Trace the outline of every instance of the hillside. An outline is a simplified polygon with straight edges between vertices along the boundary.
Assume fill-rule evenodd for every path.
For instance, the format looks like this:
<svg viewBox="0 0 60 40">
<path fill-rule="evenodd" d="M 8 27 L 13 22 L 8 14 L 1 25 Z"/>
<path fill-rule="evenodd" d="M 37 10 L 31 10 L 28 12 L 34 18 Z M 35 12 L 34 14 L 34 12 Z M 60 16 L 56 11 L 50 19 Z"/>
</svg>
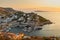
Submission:
<svg viewBox="0 0 60 40">
<path fill-rule="evenodd" d="M 13 27 L 23 28 L 21 29 L 24 31 L 25 31 L 29 32 L 33 30 L 40 29 L 42 29 L 41 25 L 42 26 L 47 24 L 51 24 L 52 22 L 51 21 L 44 18 L 43 17 L 32 12 L 31 13 L 27 13 L 20 11 L 15 10 L 11 8 L 4 8 L 0 7 L 0 30 L 1 28 L 0 32 L 1 31 L 9 32 L 12 28 Z M 19 30 L 19 32 L 20 32 L 20 31 Z"/>
</svg>

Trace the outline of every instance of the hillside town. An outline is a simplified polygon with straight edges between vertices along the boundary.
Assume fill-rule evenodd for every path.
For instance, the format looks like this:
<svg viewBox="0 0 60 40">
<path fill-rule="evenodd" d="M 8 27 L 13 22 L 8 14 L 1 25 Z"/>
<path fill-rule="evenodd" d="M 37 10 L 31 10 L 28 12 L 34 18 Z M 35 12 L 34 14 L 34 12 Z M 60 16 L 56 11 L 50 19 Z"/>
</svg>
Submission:
<svg viewBox="0 0 60 40">
<path fill-rule="evenodd" d="M 37 30 L 41 30 L 43 25 L 48 24 L 49 24 L 53 23 L 48 20 L 44 18 L 39 15 L 37 15 L 37 14 L 33 12 L 29 13 L 26 13 L 21 11 L 17 11 L 11 8 L 0 8 L 0 31 L 6 32 L 10 32 L 8 31 L 11 30 L 12 27 L 18 27 L 22 29 L 24 31 L 31 32 L 29 31 Z"/>
<path fill-rule="evenodd" d="M 44 25 L 52 24 L 52 22 L 50 20 L 46 19 L 39 15 L 33 12 L 29 13 L 26 13 L 22 11 L 18 11 L 11 8 L 4 8 L 0 7 L 0 39 L 3 40 L 35 40 L 35 39 L 35 37 L 33 36 L 31 37 L 23 33 L 21 33 L 21 29 L 23 32 L 30 32 L 39 30 L 43 30 L 42 29 Z M 38 37 L 38 39 L 36 39 L 37 40 L 41 39 Z M 12 29 L 13 29 L 13 30 L 12 31 Z M 16 31 L 16 29 L 17 29 L 17 30 Z M 15 35 L 15 33 L 16 33 L 16 34 Z"/>
</svg>

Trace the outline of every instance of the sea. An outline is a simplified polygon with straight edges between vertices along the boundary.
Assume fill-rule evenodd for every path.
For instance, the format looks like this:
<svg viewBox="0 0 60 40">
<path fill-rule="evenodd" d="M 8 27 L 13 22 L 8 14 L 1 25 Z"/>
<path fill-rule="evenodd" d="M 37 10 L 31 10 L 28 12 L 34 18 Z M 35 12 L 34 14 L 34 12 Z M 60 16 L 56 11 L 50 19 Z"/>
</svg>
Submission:
<svg viewBox="0 0 60 40">
<path fill-rule="evenodd" d="M 42 30 L 39 30 L 31 32 L 23 32 L 26 34 L 30 36 L 47 36 L 45 37 L 51 36 L 60 37 L 60 12 L 34 12 L 37 14 L 51 21 L 52 22 L 54 23 L 51 24 L 42 26 Z M 15 32 L 16 34 L 19 30 L 22 31 L 18 28 L 14 29 L 15 28 L 11 29 L 12 31 L 10 32 Z"/>
</svg>

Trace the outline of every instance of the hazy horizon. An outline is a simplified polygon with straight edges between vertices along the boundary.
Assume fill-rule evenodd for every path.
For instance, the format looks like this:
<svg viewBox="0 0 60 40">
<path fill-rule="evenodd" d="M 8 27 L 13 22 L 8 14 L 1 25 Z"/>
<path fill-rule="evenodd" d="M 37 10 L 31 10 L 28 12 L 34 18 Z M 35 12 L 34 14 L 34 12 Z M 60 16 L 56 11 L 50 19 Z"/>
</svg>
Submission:
<svg viewBox="0 0 60 40">
<path fill-rule="evenodd" d="M 46 11 L 44 10 L 49 11 L 59 11 L 60 13 L 60 0 L 0 0 L 0 7 L 9 7 L 20 10 L 21 9 L 30 9 L 28 10 L 32 9 L 36 9 Z"/>
</svg>

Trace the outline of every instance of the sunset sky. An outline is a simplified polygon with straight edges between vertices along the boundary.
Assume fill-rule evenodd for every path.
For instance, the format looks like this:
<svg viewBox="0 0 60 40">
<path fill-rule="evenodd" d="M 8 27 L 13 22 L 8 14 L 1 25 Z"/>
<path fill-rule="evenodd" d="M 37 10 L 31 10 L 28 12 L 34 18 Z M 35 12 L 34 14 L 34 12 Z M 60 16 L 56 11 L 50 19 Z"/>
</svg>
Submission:
<svg viewBox="0 0 60 40">
<path fill-rule="evenodd" d="M 17 10 L 22 9 L 37 9 L 41 10 L 54 11 L 60 11 L 60 0 L 0 0 L 0 7 L 10 7 L 15 9 L 19 9 Z"/>
</svg>

